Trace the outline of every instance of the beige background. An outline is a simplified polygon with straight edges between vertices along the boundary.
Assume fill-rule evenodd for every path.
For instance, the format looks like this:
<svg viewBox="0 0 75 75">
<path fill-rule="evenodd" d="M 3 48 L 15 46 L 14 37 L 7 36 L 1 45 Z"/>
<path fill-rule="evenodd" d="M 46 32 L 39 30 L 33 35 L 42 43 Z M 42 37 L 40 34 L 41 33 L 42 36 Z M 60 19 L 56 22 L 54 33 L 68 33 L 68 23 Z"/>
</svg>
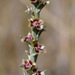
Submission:
<svg viewBox="0 0 75 75">
<path fill-rule="evenodd" d="M 39 56 L 38 61 L 38 65 L 41 69 L 42 70 L 46 69 L 47 70 L 47 74 L 45 75 L 75 75 L 75 0 L 50 0 L 51 2 L 51 4 L 47 6 L 42 10 L 41 14 L 41 18 L 45 21 L 45 25 L 47 25 L 47 31 L 42 34 L 40 38 L 40 42 L 44 44 L 46 46 L 47 52 L 46 54 L 43 54 Z M 25 48 L 27 51 L 28 47 L 25 43 L 21 43 L 19 38 L 18 35 L 27 35 L 27 33 L 31 30 L 28 27 L 28 23 L 27 19 L 29 19 L 30 18 L 28 14 L 24 13 L 24 12 L 26 9 L 26 5 L 30 6 L 30 4 L 29 0 L 0 0 L 0 75 L 23 75 L 22 69 L 18 66 L 21 64 L 21 59 L 23 58 L 27 58 L 27 57 L 24 52 Z"/>
</svg>

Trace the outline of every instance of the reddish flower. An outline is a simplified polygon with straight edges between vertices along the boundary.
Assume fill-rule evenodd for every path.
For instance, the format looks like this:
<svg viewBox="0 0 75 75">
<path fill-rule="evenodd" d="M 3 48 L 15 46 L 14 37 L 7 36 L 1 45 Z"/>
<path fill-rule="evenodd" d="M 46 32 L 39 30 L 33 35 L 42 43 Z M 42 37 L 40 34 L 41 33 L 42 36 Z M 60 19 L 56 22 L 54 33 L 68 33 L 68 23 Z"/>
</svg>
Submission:
<svg viewBox="0 0 75 75">
<path fill-rule="evenodd" d="M 28 36 L 24 37 L 26 38 L 21 39 L 22 42 L 33 41 L 34 41 L 34 39 L 31 33 L 28 33 Z"/>
<path fill-rule="evenodd" d="M 42 26 L 43 22 L 41 19 L 37 18 L 32 18 L 31 17 L 29 26 L 31 27 L 35 27 L 39 30 L 43 29 L 43 24 Z"/>
<path fill-rule="evenodd" d="M 30 61 L 25 61 L 24 68 L 26 69 L 30 69 L 32 65 L 32 62 Z"/>
<path fill-rule="evenodd" d="M 23 60 L 22 63 L 22 67 L 26 70 L 30 70 L 34 65 L 35 67 L 35 63 L 34 63 L 30 60 Z"/>
<path fill-rule="evenodd" d="M 35 46 L 34 44 L 35 52 L 38 53 L 44 52 L 44 48 L 45 46 L 37 44 Z"/>
</svg>

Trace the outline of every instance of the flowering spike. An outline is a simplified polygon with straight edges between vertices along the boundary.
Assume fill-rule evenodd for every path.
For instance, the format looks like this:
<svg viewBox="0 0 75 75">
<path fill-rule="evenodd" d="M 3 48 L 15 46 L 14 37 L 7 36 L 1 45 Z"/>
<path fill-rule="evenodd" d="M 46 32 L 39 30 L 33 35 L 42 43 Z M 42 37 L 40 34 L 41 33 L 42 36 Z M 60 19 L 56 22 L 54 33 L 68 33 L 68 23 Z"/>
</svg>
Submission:
<svg viewBox="0 0 75 75">
<path fill-rule="evenodd" d="M 29 27 L 31 28 L 31 32 L 29 32 L 27 36 L 21 36 L 20 34 L 21 40 L 22 42 L 26 42 L 29 47 L 29 50 L 25 50 L 26 55 L 27 53 L 28 59 L 27 60 L 23 59 L 22 60 L 22 65 L 20 67 L 24 68 L 22 69 L 26 71 L 27 72 L 23 74 L 32 75 L 45 75 L 45 72 L 47 71 L 41 71 L 37 68 L 36 64 L 37 60 L 39 54 L 44 53 L 46 53 L 45 46 L 41 44 L 39 44 L 38 40 L 39 42 L 39 38 L 42 32 L 45 31 L 45 30 L 46 25 L 45 27 L 44 22 L 41 18 L 40 20 L 40 13 L 42 9 L 45 5 L 50 3 L 50 1 L 38 0 L 30 0 L 30 1 L 32 5 L 32 7 L 28 8 L 30 7 L 26 6 L 27 8 L 28 9 L 24 12 L 27 12 L 30 16 L 32 18 L 28 19 L 29 23 Z"/>
</svg>

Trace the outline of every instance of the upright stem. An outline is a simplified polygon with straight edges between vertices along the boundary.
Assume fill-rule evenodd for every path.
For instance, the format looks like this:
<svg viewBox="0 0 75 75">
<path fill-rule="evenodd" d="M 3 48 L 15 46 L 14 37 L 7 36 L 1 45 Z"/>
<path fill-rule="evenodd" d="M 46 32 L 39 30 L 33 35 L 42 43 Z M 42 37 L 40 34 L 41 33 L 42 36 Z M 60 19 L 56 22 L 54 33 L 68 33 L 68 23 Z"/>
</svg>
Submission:
<svg viewBox="0 0 75 75">
<path fill-rule="evenodd" d="M 28 34 L 30 36 L 28 36 L 23 40 L 26 41 L 30 49 L 29 48 L 28 55 L 28 60 L 27 60 L 23 62 L 26 63 L 21 66 L 27 71 L 23 73 L 25 74 L 23 75 L 43 75 L 44 74 L 45 75 L 45 71 L 42 71 L 38 70 L 37 66 L 36 65 L 37 60 L 38 56 L 38 54 L 44 52 L 44 46 L 38 43 L 39 38 L 41 34 L 45 29 L 44 30 L 45 26 L 41 24 L 43 24 L 43 22 L 40 18 L 40 13 L 42 9 L 48 2 L 44 2 L 43 0 L 31 0 L 32 4 L 32 10 L 28 8 L 27 12 L 31 17 L 30 21 L 31 23 L 31 31 L 30 35 Z"/>
<path fill-rule="evenodd" d="M 37 9 L 33 4 L 33 12 L 34 10 L 35 17 L 40 18 L 40 12 L 37 13 L 36 11 Z M 38 54 L 34 56 L 31 56 L 31 58 L 35 63 L 37 61 L 38 55 Z M 33 54 L 34 52 L 34 48 L 30 47 L 30 54 Z M 33 36 L 35 32 L 36 36 L 35 37 L 36 39 L 37 33 L 34 31 L 33 31 L 32 27 L 31 30 Z M 36 44 L 37 43 L 39 42 L 35 40 Z M 39 40 L 39 37 L 38 38 Z"/>
</svg>

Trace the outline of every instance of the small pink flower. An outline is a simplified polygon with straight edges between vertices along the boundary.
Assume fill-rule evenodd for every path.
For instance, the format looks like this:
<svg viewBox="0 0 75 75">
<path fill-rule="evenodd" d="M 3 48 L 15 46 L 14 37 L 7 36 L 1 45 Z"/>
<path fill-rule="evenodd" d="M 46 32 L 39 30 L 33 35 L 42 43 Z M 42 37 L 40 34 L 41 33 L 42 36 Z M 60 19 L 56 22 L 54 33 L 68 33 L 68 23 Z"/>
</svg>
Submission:
<svg viewBox="0 0 75 75">
<path fill-rule="evenodd" d="M 31 33 L 28 33 L 28 36 L 24 37 L 26 38 L 21 39 L 22 42 L 33 41 L 34 41 L 34 39 Z"/>
<path fill-rule="evenodd" d="M 31 27 L 35 27 L 39 30 L 40 30 L 44 28 L 42 24 L 43 24 L 43 21 L 41 19 L 37 18 L 32 18 L 31 17 L 29 26 Z"/>
<path fill-rule="evenodd" d="M 24 68 L 26 69 L 30 69 L 32 65 L 32 61 L 25 61 Z"/>
<path fill-rule="evenodd" d="M 23 63 L 22 66 L 25 70 L 30 70 L 34 65 L 35 67 L 35 62 L 34 64 L 31 60 L 23 60 L 22 63 Z"/>
<path fill-rule="evenodd" d="M 24 41 L 33 40 L 33 36 L 32 35 L 28 35 L 30 36 L 25 37 Z"/>
<path fill-rule="evenodd" d="M 37 44 L 35 46 L 34 44 L 35 52 L 38 53 L 44 52 L 44 48 L 45 46 Z"/>
</svg>

